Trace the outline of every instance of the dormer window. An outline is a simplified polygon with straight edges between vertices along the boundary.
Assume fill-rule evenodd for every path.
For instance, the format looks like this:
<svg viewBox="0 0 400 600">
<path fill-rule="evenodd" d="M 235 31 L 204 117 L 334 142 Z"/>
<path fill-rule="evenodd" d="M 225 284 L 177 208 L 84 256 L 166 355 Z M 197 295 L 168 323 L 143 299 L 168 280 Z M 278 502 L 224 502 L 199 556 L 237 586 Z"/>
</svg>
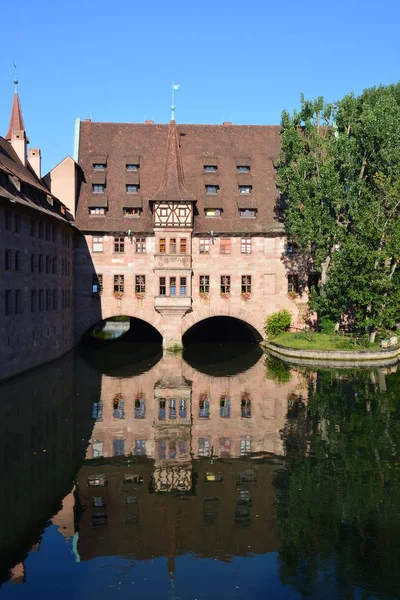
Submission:
<svg viewBox="0 0 400 600">
<path fill-rule="evenodd" d="M 240 218 L 255 218 L 256 216 L 256 210 L 254 209 L 241 209 L 239 210 Z"/>
<path fill-rule="evenodd" d="M 239 185 L 239 193 L 242 194 L 248 195 L 252 193 L 252 186 L 250 185 Z"/>
<path fill-rule="evenodd" d="M 103 194 L 105 190 L 105 184 L 94 184 L 93 183 L 92 188 L 93 193 Z"/>
<path fill-rule="evenodd" d="M 101 216 L 105 216 L 106 212 L 106 208 L 102 207 L 90 207 L 89 210 L 89 215 Z"/>
<path fill-rule="evenodd" d="M 205 216 L 208 217 L 221 217 L 222 213 L 222 209 L 212 208 L 209 208 L 205 209 Z"/>
<path fill-rule="evenodd" d="M 211 173 L 216 172 L 218 168 L 217 165 L 204 165 L 204 172 Z"/>
<path fill-rule="evenodd" d="M 126 170 L 130 172 L 134 171 L 138 171 L 139 169 L 139 164 L 128 163 L 127 165 L 126 163 Z"/>
<path fill-rule="evenodd" d="M 96 171 L 102 171 L 106 169 L 106 164 L 102 163 L 94 163 L 93 165 L 93 169 Z"/>
<path fill-rule="evenodd" d="M 125 207 L 124 206 L 123 211 L 124 216 L 131 217 L 140 217 L 141 215 L 142 209 L 140 208 Z"/>
<path fill-rule="evenodd" d="M 250 171 L 250 166 L 246 165 L 237 165 L 237 172 L 242 173 L 249 173 Z"/>
<path fill-rule="evenodd" d="M 137 184 L 126 184 L 126 193 L 131 194 L 137 194 L 139 190 L 139 185 Z"/>
<path fill-rule="evenodd" d="M 207 185 L 205 186 L 206 190 L 206 194 L 213 195 L 217 194 L 219 190 L 219 185 Z"/>
</svg>

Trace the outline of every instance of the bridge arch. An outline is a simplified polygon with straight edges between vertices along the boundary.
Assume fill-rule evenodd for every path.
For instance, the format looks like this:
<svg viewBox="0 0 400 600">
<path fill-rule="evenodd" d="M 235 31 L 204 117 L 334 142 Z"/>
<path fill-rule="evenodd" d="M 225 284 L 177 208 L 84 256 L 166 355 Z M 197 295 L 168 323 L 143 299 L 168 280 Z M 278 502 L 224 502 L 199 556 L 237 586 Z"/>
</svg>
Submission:
<svg viewBox="0 0 400 600">
<path fill-rule="evenodd" d="M 160 340 L 162 343 L 163 335 L 162 320 L 160 315 L 156 313 L 148 311 L 118 311 L 111 309 L 103 309 L 100 314 L 95 314 L 81 326 L 80 331 L 77 331 L 77 342 L 79 343 L 83 338 L 91 329 L 100 323 L 114 317 L 119 317 L 123 316 L 128 317 L 144 324 L 146 324 L 155 329 L 160 336 Z"/>
<path fill-rule="evenodd" d="M 264 338 L 264 333 L 260 325 L 251 313 L 243 309 L 228 308 L 224 310 L 211 310 L 192 313 L 184 317 L 182 325 L 182 337 L 193 327 L 203 321 L 218 317 L 229 317 L 239 321 L 247 327 L 251 332 L 256 341 L 261 342 Z"/>
</svg>

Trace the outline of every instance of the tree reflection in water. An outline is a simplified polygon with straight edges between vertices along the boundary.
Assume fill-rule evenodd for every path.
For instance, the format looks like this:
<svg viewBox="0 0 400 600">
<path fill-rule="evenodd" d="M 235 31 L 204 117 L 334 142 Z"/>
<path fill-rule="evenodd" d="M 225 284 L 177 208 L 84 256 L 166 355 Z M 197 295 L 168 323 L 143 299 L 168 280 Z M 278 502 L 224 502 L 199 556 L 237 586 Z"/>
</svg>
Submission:
<svg viewBox="0 0 400 600">
<path fill-rule="evenodd" d="M 370 370 L 351 373 L 330 371 L 320 371 L 311 379 L 308 403 L 295 403 L 289 408 L 287 421 L 283 433 L 285 452 L 288 458 L 286 467 L 277 473 L 274 484 L 277 492 L 277 529 L 282 583 L 291 585 L 304 596 L 315 597 L 323 590 L 328 598 L 369 598 L 372 593 L 380 598 L 395 598 L 400 588 L 400 488 L 399 465 L 400 435 L 400 380 L 398 375 Z M 360 589 L 365 591 L 363 596 L 358 595 Z"/>
</svg>

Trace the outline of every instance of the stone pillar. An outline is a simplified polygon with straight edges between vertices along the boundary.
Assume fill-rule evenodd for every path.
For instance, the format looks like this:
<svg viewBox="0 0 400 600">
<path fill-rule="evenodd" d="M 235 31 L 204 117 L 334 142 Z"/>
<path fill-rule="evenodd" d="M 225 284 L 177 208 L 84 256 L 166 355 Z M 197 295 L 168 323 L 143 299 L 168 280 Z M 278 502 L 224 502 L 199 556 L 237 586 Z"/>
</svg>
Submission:
<svg viewBox="0 0 400 600">
<path fill-rule="evenodd" d="M 165 350 L 182 348 L 182 318 L 187 311 L 185 310 L 169 307 L 158 311 L 162 314 L 163 320 L 163 347 Z"/>
</svg>

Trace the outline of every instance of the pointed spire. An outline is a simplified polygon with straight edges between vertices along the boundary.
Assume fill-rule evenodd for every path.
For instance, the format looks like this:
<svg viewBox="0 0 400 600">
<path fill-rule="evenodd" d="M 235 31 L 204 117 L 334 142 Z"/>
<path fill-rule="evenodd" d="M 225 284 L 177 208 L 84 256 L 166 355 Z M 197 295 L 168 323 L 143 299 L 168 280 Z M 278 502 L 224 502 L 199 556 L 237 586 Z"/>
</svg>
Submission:
<svg viewBox="0 0 400 600">
<path fill-rule="evenodd" d="M 184 201 L 195 201 L 195 197 L 184 188 L 184 175 L 180 149 L 179 142 L 179 135 L 177 129 L 175 120 L 171 119 L 169 127 L 164 170 L 161 186 L 153 198 L 153 200 Z"/>
<path fill-rule="evenodd" d="M 24 135 L 28 144 L 29 142 L 26 135 L 22 113 L 17 87 L 18 81 L 15 79 L 14 83 L 16 87 L 13 100 L 10 122 L 8 130 L 5 139 L 11 141 L 12 137 L 14 131 L 24 131 Z"/>
</svg>

